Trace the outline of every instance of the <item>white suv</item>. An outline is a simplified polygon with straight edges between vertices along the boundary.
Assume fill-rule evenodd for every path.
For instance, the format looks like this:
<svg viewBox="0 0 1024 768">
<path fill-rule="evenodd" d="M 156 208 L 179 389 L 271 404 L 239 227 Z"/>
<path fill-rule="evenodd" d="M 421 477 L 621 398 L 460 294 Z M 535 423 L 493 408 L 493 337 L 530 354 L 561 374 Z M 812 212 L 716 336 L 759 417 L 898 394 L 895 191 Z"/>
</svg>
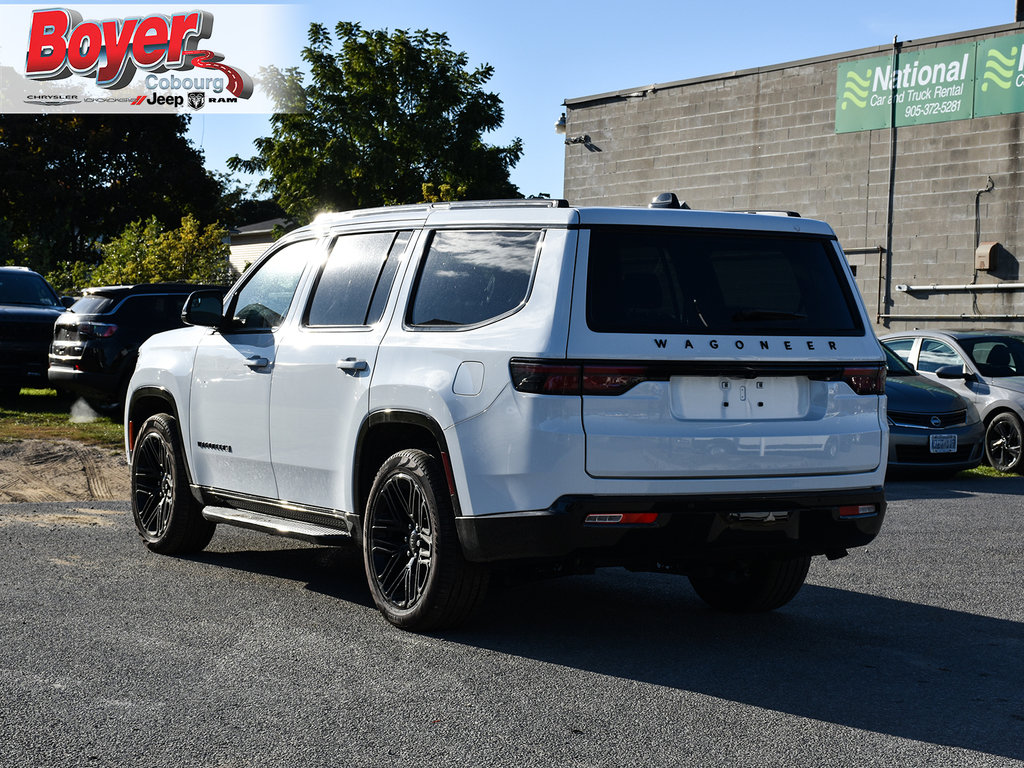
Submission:
<svg viewBox="0 0 1024 768">
<path fill-rule="evenodd" d="M 125 415 L 135 521 L 150 549 L 174 555 L 205 547 L 219 522 L 322 543 L 360 545 L 373 598 L 389 622 L 417 630 L 456 623 L 480 603 L 494 570 L 533 567 L 560 574 L 607 566 L 685 574 L 704 601 L 725 610 L 771 610 L 789 601 L 802 586 L 812 554 L 835 558 L 874 539 L 884 514 L 883 482 L 887 452 L 883 357 L 834 234 L 825 223 L 800 218 L 678 209 L 573 208 L 563 201 L 530 200 L 405 206 L 322 216 L 273 245 L 226 296 L 198 291 L 186 303 L 182 318 L 193 326 L 156 335 L 141 348 Z"/>
</svg>

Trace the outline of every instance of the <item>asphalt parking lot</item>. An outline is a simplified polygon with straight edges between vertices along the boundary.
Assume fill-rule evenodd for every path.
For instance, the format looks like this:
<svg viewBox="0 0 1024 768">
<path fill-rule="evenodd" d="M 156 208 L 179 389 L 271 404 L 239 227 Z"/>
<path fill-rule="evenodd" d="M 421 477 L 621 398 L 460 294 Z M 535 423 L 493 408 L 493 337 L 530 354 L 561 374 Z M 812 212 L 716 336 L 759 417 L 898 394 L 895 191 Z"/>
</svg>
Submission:
<svg viewBox="0 0 1024 768">
<path fill-rule="evenodd" d="M 372 604 L 357 555 L 222 527 L 202 556 L 180 560 L 152 555 L 141 546 L 124 502 L 0 504 L 0 742 L 5 766 L 733 766 L 1012 766 L 1024 759 L 1024 477 L 891 483 L 889 516 L 878 540 L 841 561 L 815 560 L 807 585 L 790 605 L 768 616 L 727 616 L 708 612 L 684 579 L 611 570 L 597 575 L 511 585 L 497 592 L 476 624 L 457 632 L 419 637 L 387 626 Z"/>
</svg>

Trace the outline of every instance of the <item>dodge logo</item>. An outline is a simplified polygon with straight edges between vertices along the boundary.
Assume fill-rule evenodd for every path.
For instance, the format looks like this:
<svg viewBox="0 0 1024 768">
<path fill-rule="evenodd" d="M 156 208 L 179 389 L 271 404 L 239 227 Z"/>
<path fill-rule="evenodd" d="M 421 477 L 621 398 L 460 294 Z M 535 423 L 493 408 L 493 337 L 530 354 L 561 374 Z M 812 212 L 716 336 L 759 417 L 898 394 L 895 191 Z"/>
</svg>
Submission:
<svg viewBox="0 0 1024 768">
<path fill-rule="evenodd" d="M 202 108 L 204 105 L 206 96 L 204 92 L 190 92 L 188 95 L 188 102 L 190 107 L 197 110 Z"/>
</svg>

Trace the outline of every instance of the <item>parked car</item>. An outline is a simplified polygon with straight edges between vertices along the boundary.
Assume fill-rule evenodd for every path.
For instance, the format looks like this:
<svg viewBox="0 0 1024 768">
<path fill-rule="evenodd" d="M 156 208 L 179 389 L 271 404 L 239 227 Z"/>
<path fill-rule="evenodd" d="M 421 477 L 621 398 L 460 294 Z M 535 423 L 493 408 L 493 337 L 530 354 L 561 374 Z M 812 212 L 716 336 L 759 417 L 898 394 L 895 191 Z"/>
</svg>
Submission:
<svg viewBox="0 0 1024 768">
<path fill-rule="evenodd" d="M 919 374 L 883 343 L 887 364 L 886 397 L 890 436 L 888 470 L 926 472 L 933 474 L 951 474 L 978 466 L 984 459 L 984 427 L 977 414 L 964 398 L 948 387 Z"/>
<path fill-rule="evenodd" d="M 427 204 L 325 215 L 282 238 L 248 270 L 226 297 L 200 291 L 191 296 L 182 315 L 193 327 L 158 334 L 142 345 L 124 416 L 134 520 L 145 545 L 159 553 L 180 554 L 205 548 L 219 523 L 320 542 L 360 546 L 371 595 L 387 621 L 408 629 L 454 625 L 480 604 L 493 571 L 537 567 L 548 573 L 585 573 L 603 565 L 686 575 L 702 600 L 721 611 L 768 611 L 797 595 L 813 555 L 837 558 L 875 538 L 883 520 L 887 432 L 884 410 L 885 361 L 835 235 L 826 223 L 793 217 L 684 210 L 671 195 L 662 209 L 570 207 L 566 201 L 530 200 Z"/>
<path fill-rule="evenodd" d="M 920 373 L 935 380 L 940 380 L 966 399 L 985 426 L 985 452 L 988 463 L 999 471 L 1024 473 L 1024 338 L 1024 334 L 1010 330 L 977 330 L 963 331 L 926 329 L 889 334 L 882 337 L 885 344 Z"/>
<path fill-rule="evenodd" d="M 80 395 L 96 409 L 115 408 L 123 403 L 129 380 L 134 370 L 140 345 L 155 333 L 183 326 L 181 311 L 186 298 L 196 289 L 212 289 L 211 286 L 182 283 L 156 283 L 125 286 L 110 286 L 85 289 L 81 298 L 57 318 L 50 331 L 48 379 L 53 385 Z M 225 289 L 212 288 L 223 293 Z"/>
<path fill-rule="evenodd" d="M 24 267 L 0 267 L 0 393 L 6 396 L 16 395 L 22 387 L 47 387 L 47 355 L 55 320 L 71 302 L 71 298 L 61 299 L 41 275 Z"/>
</svg>

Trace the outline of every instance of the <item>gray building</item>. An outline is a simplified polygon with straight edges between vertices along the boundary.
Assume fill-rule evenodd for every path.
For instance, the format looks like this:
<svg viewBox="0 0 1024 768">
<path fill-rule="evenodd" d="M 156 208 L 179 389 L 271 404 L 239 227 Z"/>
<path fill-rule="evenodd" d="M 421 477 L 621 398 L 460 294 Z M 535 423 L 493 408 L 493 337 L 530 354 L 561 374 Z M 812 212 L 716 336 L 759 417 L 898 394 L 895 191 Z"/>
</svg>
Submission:
<svg viewBox="0 0 1024 768">
<path fill-rule="evenodd" d="M 889 45 L 812 59 L 566 100 L 565 196 L 576 205 L 646 205 L 657 192 L 673 191 L 693 208 L 728 210 L 791 210 L 828 221 L 838 233 L 878 332 L 928 326 L 1024 328 L 1024 282 L 1018 258 L 1024 258 L 1024 22 Z"/>
</svg>

